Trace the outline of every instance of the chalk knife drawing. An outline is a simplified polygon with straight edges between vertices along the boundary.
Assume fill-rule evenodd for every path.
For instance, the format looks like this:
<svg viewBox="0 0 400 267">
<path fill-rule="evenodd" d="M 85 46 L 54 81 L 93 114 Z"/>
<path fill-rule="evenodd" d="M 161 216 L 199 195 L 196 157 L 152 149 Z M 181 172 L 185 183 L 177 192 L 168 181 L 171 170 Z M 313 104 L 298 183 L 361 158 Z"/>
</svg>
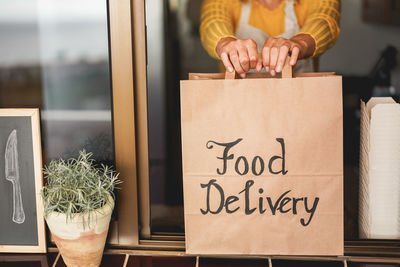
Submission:
<svg viewBox="0 0 400 267">
<path fill-rule="evenodd" d="M 14 129 L 10 134 L 7 141 L 5 153 L 5 175 L 7 180 L 12 182 L 13 188 L 13 215 L 12 219 L 14 223 L 22 224 L 25 220 L 25 212 L 24 214 L 22 199 L 20 183 L 19 170 L 18 156 L 17 147 L 17 131 Z"/>
</svg>

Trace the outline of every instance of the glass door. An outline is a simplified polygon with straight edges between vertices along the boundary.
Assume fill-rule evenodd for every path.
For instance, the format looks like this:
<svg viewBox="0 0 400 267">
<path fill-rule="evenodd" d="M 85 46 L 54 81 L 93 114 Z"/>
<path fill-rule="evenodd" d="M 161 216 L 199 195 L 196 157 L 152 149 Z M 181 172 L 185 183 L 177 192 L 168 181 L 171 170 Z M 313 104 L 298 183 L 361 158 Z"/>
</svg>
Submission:
<svg viewBox="0 0 400 267">
<path fill-rule="evenodd" d="M 148 144 L 150 208 L 151 212 L 150 221 L 152 235 L 169 235 L 174 234 L 181 237 L 184 233 L 183 202 L 180 131 L 180 80 L 187 79 L 188 72 L 218 72 L 218 62 L 210 58 L 202 47 L 199 34 L 201 0 L 171 0 L 167 1 L 145 0 L 146 14 L 147 68 Z"/>
</svg>

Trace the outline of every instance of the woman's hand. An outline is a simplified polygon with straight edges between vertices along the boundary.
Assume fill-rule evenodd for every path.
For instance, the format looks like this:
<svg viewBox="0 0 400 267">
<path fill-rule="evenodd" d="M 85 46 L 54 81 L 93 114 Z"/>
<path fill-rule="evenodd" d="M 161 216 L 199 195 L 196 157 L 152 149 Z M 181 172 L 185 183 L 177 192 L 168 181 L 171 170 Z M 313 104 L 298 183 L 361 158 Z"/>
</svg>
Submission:
<svg viewBox="0 0 400 267">
<path fill-rule="evenodd" d="M 261 70 L 262 66 L 261 60 L 258 59 L 257 45 L 254 40 L 250 39 L 242 40 L 244 39 L 237 39 L 230 37 L 225 37 L 220 40 L 217 45 L 216 50 L 217 53 L 221 59 L 226 69 L 230 72 L 234 70 L 243 78 L 245 77 L 245 73 L 251 69 L 256 68 L 257 72 Z"/>
<path fill-rule="evenodd" d="M 262 51 L 262 63 L 266 71 L 271 73 L 271 75 L 275 75 L 275 73 L 280 73 L 284 65 L 286 57 L 290 54 L 290 65 L 293 66 L 296 64 L 297 60 L 309 57 L 313 55 L 315 48 L 315 41 L 310 35 L 306 34 L 299 34 L 290 39 L 280 38 L 276 38 L 272 37 L 268 38 L 264 44 Z"/>
</svg>

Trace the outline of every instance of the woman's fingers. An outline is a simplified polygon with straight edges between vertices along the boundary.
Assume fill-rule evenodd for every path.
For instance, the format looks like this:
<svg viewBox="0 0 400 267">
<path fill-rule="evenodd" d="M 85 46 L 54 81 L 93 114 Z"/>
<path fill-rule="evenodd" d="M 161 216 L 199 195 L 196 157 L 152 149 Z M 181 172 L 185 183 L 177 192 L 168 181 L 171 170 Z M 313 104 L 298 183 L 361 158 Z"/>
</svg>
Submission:
<svg viewBox="0 0 400 267">
<path fill-rule="evenodd" d="M 255 69 L 258 61 L 258 55 L 257 48 L 255 47 L 249 47 L 248 46 L 247 51 L 249 58 L 250 65 L 250 69 Z"/>
<path fill-rule="evenodd" d="M 220 57 L 225 67 L 229 72 L 233 72 L 234 70 L 230 60 L 229 59 L 228 54 L 224 52 L 222 52 Z"/>
<path fill-rule="evenodd" d="M 288 55 L 290 55 L 290 65 L 294 66 L 300 57 L 302 47 L 300 43 L 298 42 L 283 38 L 278 38 L 270 37 L 265 43 L 262 51 L 263 65 L 266 71 L 271 73 L 271 75 L 275 75 L 275 73 L 280 73 L 284 67 L 285 61 Z"/>
<path fill-rule="evenodd" d="M 245 73 L 251 69 L 256 68 L 257 71 L 260 71 L 262 67 L 273 75 L 282 71 L 287 57 L 290 53 L 290 65 L 294 66 L 299 58 L 309 57 L 314 50 L 313 46 L 310 46 L 307 41 L 309 38 L 313 42 L 312 37 L 308 38 L 308 35 L 300 34 L 290 39 L 269 37 L 263 46 L 261 59 L 258 59 L 257 50 L 257 46 L 254 40 L 249 39 L 245 40 L 241 39 L 237 39 L 230 37 L 222 38 L 217 45 L 216 50 L 222 61 L 226 69 L 231 72 L 235 70 L 243 77 L 245 77 Z M 313 49 L 308 50 L 308 45 Z"/>
<path fill-rule="evenodd" d="M 297 63 L 298 55 L 299 57 L 300 50 L 298 46 L 294 46 L 291 51 L 290 64 L 292 66 L 293 66 Z"/>
<path fill-rule="evenodd" d="M 260 72 L 262 69 L 263 65 L 261 57 L 258 59 L 258 61 L 255 68 L 256 68 L 257 72 Z"/>
<path fill-rule="evenodd" d="M 218 43 L 216 49 L 217 53 L 221 59 L 226 69 L 231 72 L 235 71 L 243 77 L 245 77 L 245 73 L 251 69 L 256 67 L 258 58 L 257 50 L 257 46 L 254 40 L 249 39 L 245 40 L 228 37 L 226 38 L 222 38 Z"/>
<path fill-rule="evenodd" d="M 278 73 L 280 73 L 282 70 L 285 63 L 285 61 L 288 55 L 289 51 L 290 44 L 284 44 L 280 47 L 279 51 L 279 55 L 277 60 L 277 64 L 275 70 Z"/>
<path fill-rule="evenodd" d="M 282 71 L 285 60 L 288 54 L 291 43 L 286 39 L 282 38 L 278 38 L 274 43 L 274 44 L 270 50 L 270 71 L 272 75 L 276 75 L 274 74 Z"/>
<path fill-rule="evenodd" d="M 264 46 L 263 50 L 262 51 L 262 55 L 263 65 L 267 73 L 268 71 L 269 73 L 270 68 L 269 70 L 270 54 L 270 47 L 268 46 Z"/>
<path fill-rule="evenodd" d="M 236 71 L 236 72 L 242 76 L 244 73 L 244 71 L 239 61 L 239 56 L 237 51 L 236 50 L 229 52 L 229 56 L 230 60 Z"/>
<path fill-rule="evenodd" d="M 268 38 L 264 44 L 262 51 L 263 66 L 268 73 L 270 70 L 270 55 L 271 49 L 274 44 L 276 40 L 276 38 L 271 37 L 269 38 Z"/>
<path fill-rule="evenodd" d="M 276 67 L 279 54 L 279 50 L 277 46 L 276 48 L 275 46 L 270 49 L 270 60 L 269 64 L 270 72 L 272 75 L 275 75 L 275 69 Z"/>
<path fill-rule="evenodd" d="M 240 64 L 242 68 L 244 71 L 245 72 L 249 71 L 250 67 L 250 62 L 249 55 L 247 49 L 243 48 L 239 48 L 241 49 L 238 49 L 239 59 Z"/>
</svg>

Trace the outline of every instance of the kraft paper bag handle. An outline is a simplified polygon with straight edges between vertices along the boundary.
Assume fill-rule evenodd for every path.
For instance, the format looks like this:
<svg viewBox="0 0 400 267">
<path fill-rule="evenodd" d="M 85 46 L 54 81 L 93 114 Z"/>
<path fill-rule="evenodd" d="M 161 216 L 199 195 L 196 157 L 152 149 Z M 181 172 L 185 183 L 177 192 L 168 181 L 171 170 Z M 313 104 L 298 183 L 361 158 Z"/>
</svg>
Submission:
<svg viewBox="0 0 400 267">
<path fill-rule="evenodd" d="M 225 79 L 228 80 L 235 79 L 236 73 L 236 71 L 230 72 L 227 70 L 226 69 L 225 75 Z"/>
<path fill-rule="evenodd" d="M 281 73 L 281 77 L 284 78 L 292 78 L 293 76 L 292 66 L 289 63 L 289 61 L 290 57 L 287 57 L 285 61 L 285 63 Z M 225 79 L 235 79 L 236 75 L 236 71 L 230 72 L 227 70 L 226 71 L 225 74 Z"/>
<path fill-rule="evenodd" d="M 282 70 L 282 78 L 291 78 L 293 77 L 293 73 L 292 69 L 293 69 L 289 62 L 290 61 L 290 57 L 288 57 L 290 56 L 286 57 L 285 63 Z"/>
</svg>

